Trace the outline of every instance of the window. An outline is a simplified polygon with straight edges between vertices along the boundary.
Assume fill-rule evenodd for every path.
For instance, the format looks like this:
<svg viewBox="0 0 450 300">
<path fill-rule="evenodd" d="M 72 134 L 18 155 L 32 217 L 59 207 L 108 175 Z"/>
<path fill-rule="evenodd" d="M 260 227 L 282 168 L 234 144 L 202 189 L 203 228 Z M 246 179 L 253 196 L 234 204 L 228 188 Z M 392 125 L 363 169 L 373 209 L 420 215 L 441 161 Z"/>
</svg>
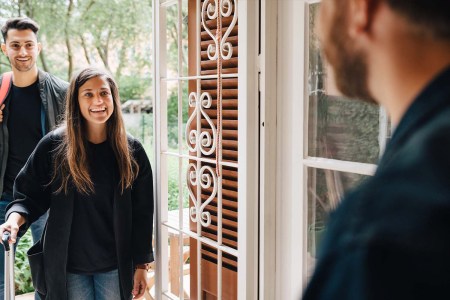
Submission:
<svg viewBox="0 0 450 300">
<path fill-rule="evenodd" d="M 336 207 L 345 193 L 373 174 L 376 168 L 376 163 L 383 151 L 390 132 L 387 115 L 378 107 L 342 97 L 337 95 L 327 72 L 327 66 L 321 55 L 319 42 L 315 29 L 320 0 L 299 0 L 297 1 L 278 1 L 277 36 L 277 154 L 277 255 L 277 272 L 276 299 L 297 299 L 301 296 L 315 266 L 316 255 L 330 210 Z"/>
<path fill-rule="evenodd" d="M 305 150 L 303 163 L 306 169 L 307 206 L 306 229 L 306 268 L 309 277 L 314 267 L 316 250 L 319 246 L 329 212 L 335 209 L 345 192 L 359 184 L 375 170 L 375 165 L 386 142 L 387 134 L 387 119 L 384 113 L 378 106 L 345 98 L 341 96 L 336 96 L 332 81 L 327 79 L 327 67 L 320 51 L 320 47 L 316 32 L 317 15 L 320 3 L 307 4 L 306 15 L 306 63 L 306 81 L 305 112 L 304 117 L 307 121 L 307 134 L 304 138 Z"/>
</svg>

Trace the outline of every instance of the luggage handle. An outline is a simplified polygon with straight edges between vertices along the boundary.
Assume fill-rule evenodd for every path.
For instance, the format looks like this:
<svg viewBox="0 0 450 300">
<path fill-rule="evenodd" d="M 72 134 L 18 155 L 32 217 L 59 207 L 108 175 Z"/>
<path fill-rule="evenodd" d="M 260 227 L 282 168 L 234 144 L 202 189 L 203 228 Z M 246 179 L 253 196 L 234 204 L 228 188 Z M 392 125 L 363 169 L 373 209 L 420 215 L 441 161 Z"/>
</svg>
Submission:
<svg viewBox="0 0 450 300">
<path fill-rule="evenodd" d="M 10 251 L 9 239 L 11 234 L 9 233 L 11 232 L 5 231 L 3 234 L 2 238 L 2 242 L 5 249 L 5 251 Z"/>
<path fill-rule="evenodd" d="M 2 242 L 5 249 L 5 254 L 4 277 L 4 300 L 11 300 L 15 299 L 15 292 L 14 269 L 14 247 L 11 247 L 9 240 L 11 233 L 5 230 L 2 236 Z"/>
</svg>

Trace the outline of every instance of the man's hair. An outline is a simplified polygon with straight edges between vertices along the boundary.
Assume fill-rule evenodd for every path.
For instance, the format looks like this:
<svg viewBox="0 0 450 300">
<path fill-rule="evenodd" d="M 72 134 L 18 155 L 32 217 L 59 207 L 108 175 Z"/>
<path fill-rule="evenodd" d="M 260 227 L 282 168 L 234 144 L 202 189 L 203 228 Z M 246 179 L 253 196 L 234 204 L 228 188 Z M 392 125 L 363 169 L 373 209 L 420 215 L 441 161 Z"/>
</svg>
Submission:
<svg viewBox="0 0 450 300">
<path fill-rule="evenodd" d="M 1 30 L 4 41 L 6 43 L 7 34 L 10 29 L 25 30 L 29 29 L 33 31 L 33 32 L 37 37 L 37 33 L 39 29 L 39 25 L 33 20 L 29 18 L 25 17 L 16 17 L 18 18 L 14 18 L 8 19 L 2 27 Z"/>
<path fill-rule="evenodd" d="M 427 32 L 431 33 L 436 38 L 450 40 L 450 0 L 444 0 L 385 0 L 393 10 L 409 19 L 412 22 Z"/>
</svg>

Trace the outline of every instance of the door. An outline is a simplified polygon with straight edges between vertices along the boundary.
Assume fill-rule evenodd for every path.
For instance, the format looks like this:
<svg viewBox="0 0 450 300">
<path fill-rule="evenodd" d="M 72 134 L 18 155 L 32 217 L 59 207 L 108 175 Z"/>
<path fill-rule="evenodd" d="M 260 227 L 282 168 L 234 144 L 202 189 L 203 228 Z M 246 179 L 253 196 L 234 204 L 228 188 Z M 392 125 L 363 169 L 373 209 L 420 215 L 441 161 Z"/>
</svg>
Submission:
<svg viewBox="0 0 450 300">
<path fill-rule="evenodd" d="M 156 297 L 162 299 L 238 299 L 238 244 L 239 200 L 238 180 L 239 176 L 238 157 L 238 108 L 240 100 L 238 96 L 238 1 L 216 0 L 189 1 L 185 0 L 166 1 L 154 1 L 155 37 L 155 117 L 157 164 L 157 193 L 158 203 L 156 220 L 157 228 L 157 274 Z"/>
</svg>

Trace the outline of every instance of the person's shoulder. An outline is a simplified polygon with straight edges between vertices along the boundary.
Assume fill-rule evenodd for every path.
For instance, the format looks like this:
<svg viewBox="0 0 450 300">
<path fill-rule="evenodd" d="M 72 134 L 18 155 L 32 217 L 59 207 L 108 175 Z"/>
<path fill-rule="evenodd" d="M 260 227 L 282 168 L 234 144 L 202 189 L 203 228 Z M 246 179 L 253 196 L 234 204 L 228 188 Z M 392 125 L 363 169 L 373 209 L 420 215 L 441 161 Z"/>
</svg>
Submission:
<svg viewBox="0 0 450 300">
<path fill-rule="evenodd" d="M 139 140 L 129 133 L 127 131 L 127 139 L 129 144 L 133 150 L 138 150 L 143 149 L 143 146 Z"/>
<path fill-rule="evenodd" d="M 60 126 L 47 134 L 52 141 L 62 141 L 66 132 L 66 127 L 64 126 Z"/>
<path fill-rule="evenodd" d="M 127 133 L 127 138 L 130 149 L 132 154 L 134 158 L 141 162 L 145 161 L 143 160 L 148 160 L 148 158 L 147 154 L 143 145 L 138 139 L 131 135 L 132 134 Z"/>
<path fill-rule="evenodd" d="M 448 134 L 450 131 L 450 107 L 441 111 L 425 124 L 417 131 L 412 134 L 410 139 L 406 142 L 399 152 L 401 152 L 400 159 L 403 160 L 409 160 L 419 162 L 421 161 L 430 163 L 437 160 L 450 163 L 450 157 L 448 154 L 450 151 L 450 135 Z M 439 164 L 435 166 L 439 168 Z"/>
<path fill-rule="evenodd" d="M 41 139 L 47 143 L 61 143 L 64 139 L 64 137 L 66 130 L 65 126 L 61 126 L 57 128 L 47 133 L 47 134 Z"/>
<path fill-rule="evenodd" d="M 39 75 L 40 81 L 50 83 L 55 86 L 61 89 L 67 89 L 69 85 L 69 84 L 67 81 L 63 80 L 56 76 L 48 72 L 39 69 Z"/>
<path fill-rule="evenodd" d="M 57 146 L 63 142 L 64 132 L 65 134 L 65 129 L 64 127 L 60 127 L 46 134 L 39 142 L 36 147 L 37 154 L 42 153 L 40 154 L 50 153 Z"/>
</svg>

